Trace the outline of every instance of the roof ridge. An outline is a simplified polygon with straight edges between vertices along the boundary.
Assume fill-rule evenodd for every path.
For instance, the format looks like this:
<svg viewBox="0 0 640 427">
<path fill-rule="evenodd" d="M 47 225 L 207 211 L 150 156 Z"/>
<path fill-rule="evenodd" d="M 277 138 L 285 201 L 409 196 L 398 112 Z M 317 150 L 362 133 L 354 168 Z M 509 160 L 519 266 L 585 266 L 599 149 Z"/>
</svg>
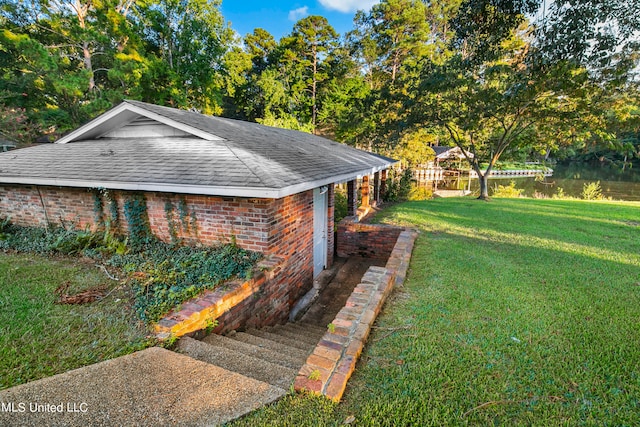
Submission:
<svg viewBox="0 0 640 427">
<path fill-rule="evenodd" d="M 252 175 L 260 181 L 263 185 L 267 186 L 270 184 L 266 182 L 265 182 L 262 177 L 261 177 L 254 171 L 255 167 L 254 165 L 250 165 L 243 159 L 239 156 L 235 150 L 229 143 L 229 141 L 225 140 L 224 139 L 224 144 L 242 164 L 246 166 L 248 170 L 250 170 Z"/>
</svg>

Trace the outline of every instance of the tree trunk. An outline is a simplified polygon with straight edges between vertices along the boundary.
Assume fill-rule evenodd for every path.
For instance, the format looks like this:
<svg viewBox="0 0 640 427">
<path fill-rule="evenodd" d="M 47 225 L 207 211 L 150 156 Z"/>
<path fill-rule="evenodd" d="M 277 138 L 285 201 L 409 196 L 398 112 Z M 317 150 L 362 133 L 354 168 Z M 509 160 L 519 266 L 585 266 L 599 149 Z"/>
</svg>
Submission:
<svg viewBox="0 0 640 427">
<path fill-rule="evenodd" d="M 480 173 L 478 173 L 478 179 L 480 187 L 480 196 L 477 198 L 480 200 L 489 200 L 488 189 L 488 181 L 487 177 L 488 175 L 486 172 L 484 175 Z"/>
<path fill-rule="evenodd" d="M 317 66 L 318 58 L 317 49 L 315 45 L 313 47 L 313 68 L 312 91 L 312 126 L 313 134 L 316 134 L 316 128 L 317 106 L 316 101 L 317 93 L 316 95 L 317 89 Z"/>
<path fill-rule="evenodd" d="M 83 66 L 89 73 L 88 91 L 90 92 L 94 90 L 95 86 L 95 80 L 92 65 L 92 54 L 89 41 L 85 40 L 82 42 Z M 79 25 L 82 30 L 86 30 L 86 20 L 90 6 L 90 2 L 85 3 L 81 3 L 80 0 L 76 0 L 70 7 L 75 10 Z"/>
<path fill-rule="evenodd" d="M 85 41 L 83 44 L 83 59 L 84 67 L 89 73 L 89 81 L 88 88 L 89 92 L 93 91 L 95 87 L 95 81 L 94 74 L 92 66 L 92 55 L 89 47 L 89 43 Z"/>
</svg>

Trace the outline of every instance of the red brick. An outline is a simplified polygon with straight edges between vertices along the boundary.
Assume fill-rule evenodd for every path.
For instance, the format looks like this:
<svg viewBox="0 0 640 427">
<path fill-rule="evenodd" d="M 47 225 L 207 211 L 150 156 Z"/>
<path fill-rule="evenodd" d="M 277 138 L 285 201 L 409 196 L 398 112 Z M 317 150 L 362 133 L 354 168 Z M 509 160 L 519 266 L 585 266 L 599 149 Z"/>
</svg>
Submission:
<svg viewBox="0 0 640 427">
<path fill-rule="evenodd" d="M 294 382 L 294 389 L 299 392 L 307 391 L 308 392 L 321 393 L 322 389 L 322 381 L 318 380 L 310 380 L 309 378 L 302 376 L 297 376 Z"/>
<path fill-rule="evenodd" d="M 348 377 L 344 375 L 340 374 L 334 374 L 327 385 L 325 387 L 323 394 L 335 402 L 339 402 L 343 395 L 346 388 Z"/>
<path fill-rule="evenodd" d="M 337 365 L 337 361 L 316 355 L 317 354 L 311 354 L 308 358 L 306 363 L 310 365 L 315 367 L 324 369 L 328 371 L 332 371 Z"/>
</svg>

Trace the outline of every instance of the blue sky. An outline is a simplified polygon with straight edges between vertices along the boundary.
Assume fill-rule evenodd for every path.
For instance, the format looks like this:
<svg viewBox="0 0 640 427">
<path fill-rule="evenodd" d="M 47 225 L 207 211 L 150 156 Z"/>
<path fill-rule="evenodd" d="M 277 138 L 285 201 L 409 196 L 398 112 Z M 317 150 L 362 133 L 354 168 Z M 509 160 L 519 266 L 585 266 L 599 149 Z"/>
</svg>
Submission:
<svg viewBox="0 0 640 427">
<path fill-rule="evenodd" d="M 320 15 L 325 17 L 334 28 L 341 35 L 352 29 L 353 19 L 356 10 L 361 9 L 367 10 L 379 0 L 259 0 L 223 0 L 221 9 L 226 21 L 230 21 L 233 28 L 241 37 L 259 27 L 269 31 L 278 40 L 292 31 L 293 26 L 296 21 L 309 15 Z"/>
</svg>

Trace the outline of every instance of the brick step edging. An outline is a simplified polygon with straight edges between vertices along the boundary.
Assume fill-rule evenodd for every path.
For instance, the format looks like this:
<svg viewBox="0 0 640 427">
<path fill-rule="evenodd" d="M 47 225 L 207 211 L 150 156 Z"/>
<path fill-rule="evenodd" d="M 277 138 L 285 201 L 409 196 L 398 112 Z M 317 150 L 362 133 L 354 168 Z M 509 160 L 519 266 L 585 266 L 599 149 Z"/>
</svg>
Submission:
<svg viewBox="0 0 640 427">
<path fill-rule="evenodd" d="M 343 394 L 348 380 L 354 371 L 357 360 L 363 349 L 373 324 L 385 301 L 395 285 L 400 285 L 404 282 L 417 232 L 413 230 L 405 229 L 400 233 L 385 267 L 370 267 L 332 323 L 332 327 L 324 335 L 297 375 L 293 388 L 298 391 L 309 391 L 323 395 L 335 401 L 339 401 Z"/>
<path fill-rule="evenodd" d="M 259 262 L 255 269 L 256 273 L 253 278 L 245 281 L 235 280 L 226 282 L 222 285 L 212 290 L 208 290 L 181 305 L 179 310 L 174 310 L 154 325 L 156 338 L 162 341 L 172 337 L 178 337 L 196 332 L 206 328 L 222 315 L 254 295 L 260 287 L 275 276 L 283 264 L 283 258 L 276 256 L 272 256 Z"/>
</svg>

